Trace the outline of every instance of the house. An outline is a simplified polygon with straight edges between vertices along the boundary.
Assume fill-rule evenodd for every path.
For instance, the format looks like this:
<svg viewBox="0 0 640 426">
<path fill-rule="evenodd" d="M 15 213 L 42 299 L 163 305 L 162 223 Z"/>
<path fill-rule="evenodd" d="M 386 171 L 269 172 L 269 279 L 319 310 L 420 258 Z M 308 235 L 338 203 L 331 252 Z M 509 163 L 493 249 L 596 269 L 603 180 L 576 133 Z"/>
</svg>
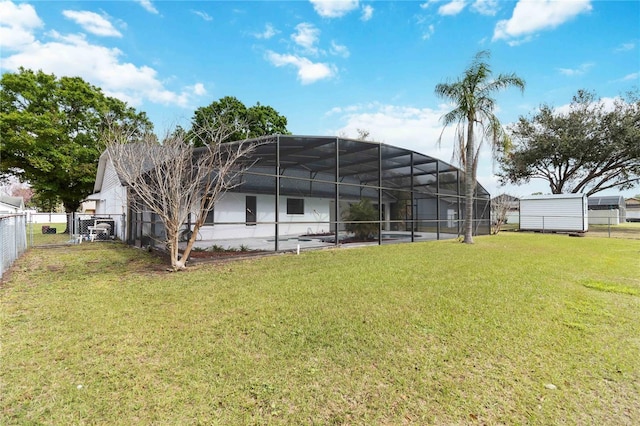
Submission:
<svg viewBox="0 0 640 426">
<path fill-rule="evenodd" d="M 505 223 L 511 224 L 515 224 L 519 223 L 519 217 L 520 199 L 508 194 L 501 194 L 491 199 L 492 216 L 492 220 L 495 224 L 499 216 L 504 216 Z"/>
<path fill-rule="evenodd" d="M 282 242 L 292 240 L 309 245 L 341 242 L 346 232 L 344 217 L 351 205 L 363 199 L 369 199 L 379 213 L 374 222 L 379 226 L 378 243 L 430 239 L 455 238 L 461 232 L 464 209 L 464 173 L 452 165 L 420 153 L 386 144 L 333 137 L 279 135 L 256 139 L 257 147 L 246 161 L 252 166 L 243 173 L 240 184 L 219 200 L 200 231 L 199 239 L 210 242 L 249 239 L 267 241 L 278 252 Z M 125 240 L 134 245 L 148 245 L 162 239 L 163 227 L 151 213 L 128 211 L 126 182 L 120 180 L 104 153 L 100 159 L 94 193 L 89 198 L 96 201 L 96 215 L 127 214 Z M 481 185 L 477 185 L 474 227 L 475 234 L 490 234 L 490 195 Z"/>
<path fill-rule="evenodd" d="M 640 222 L 640 197 L 632 197 L 625 200 L 626 220 L 628 222 Z"/>
<path fill-rule="evenodd" d="M 623 196 L 588 196 L 589 224 L 604 224 L 617 225 L 626 221 L 626 210 L 625 201 Z"/>
<path fill-rule="evenodd" d="M 0 196 L 0 215 L 20 214 L 25 212 L 25 208 L 24 201 L 23 197 Z"/>
</svg>

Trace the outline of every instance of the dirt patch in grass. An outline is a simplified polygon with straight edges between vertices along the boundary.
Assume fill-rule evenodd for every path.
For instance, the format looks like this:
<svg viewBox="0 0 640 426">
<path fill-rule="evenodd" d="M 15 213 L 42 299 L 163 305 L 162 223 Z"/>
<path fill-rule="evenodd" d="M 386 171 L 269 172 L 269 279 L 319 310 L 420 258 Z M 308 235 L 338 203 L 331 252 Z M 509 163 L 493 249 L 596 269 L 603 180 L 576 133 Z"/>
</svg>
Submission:
<svg viewBox="0 0 640 426">
<path fill-rule="evenodd" d="M 221 262 L 235 260 L 239 260 L 264 256 L 274 253 L 272 252 L 256 250 L 246 251 L 229 250 L 221 251 L 212 251 L 207 250 L 203 251 L 192 251 L 189 256 L 189 263 L 196 263 Z"/>
</svg>

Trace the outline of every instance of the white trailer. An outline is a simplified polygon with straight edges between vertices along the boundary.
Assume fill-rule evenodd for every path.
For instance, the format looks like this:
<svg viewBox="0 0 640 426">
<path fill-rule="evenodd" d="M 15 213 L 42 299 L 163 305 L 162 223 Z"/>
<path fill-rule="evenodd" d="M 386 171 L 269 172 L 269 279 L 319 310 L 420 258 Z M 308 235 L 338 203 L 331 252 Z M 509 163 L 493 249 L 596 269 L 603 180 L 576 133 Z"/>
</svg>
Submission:
<svg viewBox="0 0 640 426">
<path fill-rule="evenodd" d="M 582 194 L 554 194 L 552 195 L 538 195 L 523 197 L 520 200 L 520 230 L 550 232 L 586 232 L 588 229 L 588 200 L 586 195 Z"/>
</svg>

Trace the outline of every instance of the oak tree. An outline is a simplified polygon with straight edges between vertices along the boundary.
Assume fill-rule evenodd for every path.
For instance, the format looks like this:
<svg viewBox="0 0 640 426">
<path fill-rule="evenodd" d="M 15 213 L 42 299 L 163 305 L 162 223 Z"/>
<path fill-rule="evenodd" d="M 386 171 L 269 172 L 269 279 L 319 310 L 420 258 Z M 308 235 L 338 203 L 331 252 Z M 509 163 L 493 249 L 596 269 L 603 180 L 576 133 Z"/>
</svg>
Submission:
<svg viewBox="0 0 640 426">
<path fill-rule="evenodd" d="M 617 98 L 612 106 L 597 98 L 593 92 L 580 90 L 574 97 L 567 111 L 556 109 L 548 105 L 542 105 L 537 113 L 530 117 L 521 117 L 509 130 L 513 140 L 513 148 L 500 158 L 501 170 L 499 174 L 502 183 L 522 184 L 534 179 L 542 179 L 548 182 L 552 193 L 584 193 L 589 196 L 606 189 L 617 188 L 623 190 L 633 188 L 640 183 L 640 99 L 637 93 L 629 93 L 626 98 Z"/>
<path fill-rule="evenodd" d="M 235 97 L 227 96 L 213 102 L 207 106 L 198 108 L 194 113 L 191 124 L 194 135 L 198 135 L 202 129 L 208 127 L 213 123 L 217 126 L 223 126 L 228 129 L 237 128 L 233 133 L 227 134 L 225 142 L 278 134 L 289 134 L 287 127 L 287 118 L 279 114 L 273 107 L 259 104 L 248 108 Z M 194 140 L 201 145 L 208 142 L 196 136 Z"/>
<path fill-rule="evenodd" d="M 143 133 L 151 130 L 152 125 L 144 113 L 139 113 L 121 101 L 104 95 L 100 89 L 89 84 L 79 77 L 60 77 L 40 71 L 36 72 L 21 68 L 17 73 L 3 73 L 0 83 L 0 131 L 2 135 L 0 142 L 0 174 L 17 176 L 22 182 L 28 182 L 41 200 L 47 200 L 51 204 L 61 201 L 67 213 L 77 211 L 81 203 L 93 190 L 98 161 L 103 148 L 100 137 L 107 120 L 114 125 L 125 125 Z"/>
</svg>

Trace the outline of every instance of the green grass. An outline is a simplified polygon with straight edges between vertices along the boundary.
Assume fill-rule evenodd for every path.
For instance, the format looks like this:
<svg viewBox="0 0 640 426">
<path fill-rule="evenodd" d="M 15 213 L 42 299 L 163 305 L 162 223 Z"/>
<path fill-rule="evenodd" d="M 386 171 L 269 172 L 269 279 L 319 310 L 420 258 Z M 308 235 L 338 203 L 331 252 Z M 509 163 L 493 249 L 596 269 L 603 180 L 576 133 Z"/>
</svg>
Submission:
<svg viewBox="0 0 640 426">
<path fill-rule="evenodd" d="M 109 243 L 32 250 L 19 260 L 1 290 L 1 424 L 447 424 L 633 424 L 640 416 L 640 247 L 635 240 L 578 238 L 547 234 L 502 233 L 497 236 L 479 237 L 473 246 L 447 241 L 319 251 L 194 267 L 183 273 L 171 274 L 144 252 Z"/>
<path fill-rule="evenodd" d="M 27 242 L 29 246 L 37 246 L 50 245 L 65 244 L 72 238 L 67 234 L 62 233 L 66 230 L 66 223 L 39 223 L 37 224 L 27 224 Z M 56 228 L 57 232 L 56 234 L 42 234 L 42 226 L 47 226 Z"/>
<path fill-rule="evenodd" d="M 627 222 L 617 225 L 589 225 L 588 235 L 592 236 L 619 238 L 636 239 L 640 239 L 640 222 Z"/>
</svg>

